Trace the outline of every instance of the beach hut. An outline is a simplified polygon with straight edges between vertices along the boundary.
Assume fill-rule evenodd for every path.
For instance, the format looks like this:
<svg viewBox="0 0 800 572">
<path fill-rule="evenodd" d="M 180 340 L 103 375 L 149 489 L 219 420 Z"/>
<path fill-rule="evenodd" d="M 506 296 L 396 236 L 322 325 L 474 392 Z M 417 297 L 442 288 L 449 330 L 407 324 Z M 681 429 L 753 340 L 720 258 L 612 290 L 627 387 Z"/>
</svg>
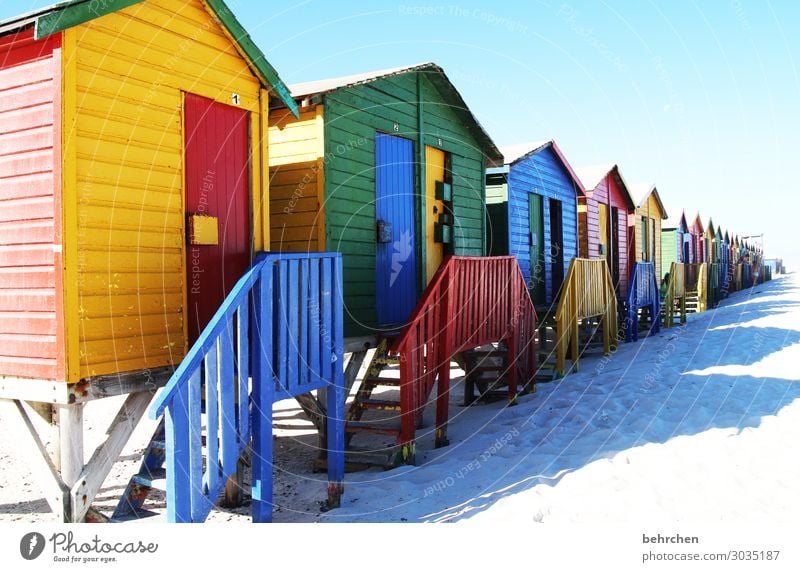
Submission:
<svg viewBox="0 0 800 572">
<path fill-rule="evenodd" d="M 668 218 L 666 210 L 655 185 L 651 184 L 634 184 L 631 191 L 636 207 L 634 213 L 628 217 L 629 268 L 632 272 L 635 262 L 653 262 L 659 284 L 662 276 L 662 222 Z"/>
<path fill-rule="evenodd" d="M 688 228 L 692 248 L 691 259 L 686 262 L 697 264 L 702 263 L 707 261 L 707 251 L 704 239 L 705 231 L 699 211 L 687 218 Z"/>
<path fill-rule="evenodd" d="M 360 336 L 395 330 L 406 323 L 421 295 L 447 254 L 474 256 L 485 255 L 485 168 L 503 166 L 502 156 L 440 67 L 430 63 L 290 86 L 292 96 L 301 109 L 299 119 L 278 99 L 270 119 L 270 216 L 274 250 L 337 251 L 343 253 L 345 270 L 345 328 L 347 336 Z"/>
<path fill-rule="evenodd" d="M 628 246 L 628 219 L 635 211 L 634 201 L 617 165 L 599 165 L 575 169 L 585 189 L 585 196 L 579 198 L 578 216 L 579 220 L 579 252 L 581 258 L 604 258 L 607 262 L 611 276 L 619 297 L 627 295 L 629 265 Z"/>
<path fill-rule="evenodd" d="M 705 262 L 710 263 L 714 263 L 718 262 L 719 256 L 717 236 L 716 228 L 714 224 L 713 219 L 709 218 L 703 233 L 703 239 L 705 255 Z"/>
<path fill-rule="evenodd" d="M 157 388 L 165 384 L 235 284 L 252 265 L 255 252 L 269 250 L 267 207 L 268 185 L 267 115 L 271 103 L 297 112 L 289 91 L 222 0 L 94 2 L 73 0 L 0 22 L 0 357 L 0 404 L 10 407 L 25 435 L 21 444 L 54 512 L 66 520 L 81 520 Z M 129 393 L 103 444 L 85 465 L 83 446 L 83 407 L 90 400 Z M 50 462 L 18 399 L 41 404 L 37 409 L 56 427 L 58 457 Z M 233 387 L 222 382 L 233 377 L 233 350 L 223 348 L 219 358 L 222 405 L 233 407 Z M 210 492 L 230 475 L 233 433 L 226 426 L 224 474 L 211 476 Z M 191 404 L 199 427 L 199 371 Z M 186 420 L 173 410 L 166 439 Z M 236 348 L 247 343 L 246 319 L 240 321 Z M 207 383 L 206 410 L 211 418 L 213 386 Z M 213 453 L 214 427 L 203 433 Z M 218 460 L 208 457 L 208 467 L 215 467 Z M 335 327 L 327 337 L 336 340 Z"/>
<path fill-rule="evenodd" d="M 692 246 L 691 237 L 689 233 L 685 211 L 681 211 L 680 215 L 671 217 L 663 222 L 661 236 L 661 247 L 662 269 L 660 275 L 661 280 L 669 272 L 672 262 L 683 263 L 687 263 L 691 260 L 692 252 Z"/>
<path fill-rule="evenodd" d="M 556 143 L 552 141 L 501 147 L 505 162 L 505 166 L 487 169 L 486 195 L 488 221 L 488 252 L 492 255 L 511 254 L 517 258 L 524 278 L 529 285 L 534 303 L 538 306 L 551 305 L 557 297 L 571 260 L 578 255 L 577 205 L 578 197 L 584 194 L 582 184 Z"/>
</svg>

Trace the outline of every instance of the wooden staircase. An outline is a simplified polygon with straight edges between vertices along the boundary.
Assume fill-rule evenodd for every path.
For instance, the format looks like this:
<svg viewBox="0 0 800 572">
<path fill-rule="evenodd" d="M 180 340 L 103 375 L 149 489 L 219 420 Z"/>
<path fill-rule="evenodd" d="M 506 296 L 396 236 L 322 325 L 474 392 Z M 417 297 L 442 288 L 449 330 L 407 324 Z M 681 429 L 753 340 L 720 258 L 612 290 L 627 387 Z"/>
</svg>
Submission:
<svg viewBox="0 0 800 572">
<path fill-rule="evenodd" d="M 468 406 L 480 401 L 488 401 L 508 398 L 510 385 L 508 348 L 502 343 L 484 346 L 462 352 L 461 356 L 465 373 L 464 386 L 464 405 Z M 522 388 L 522 392 L 531 392 L 535 391 L 535 385 L 531 383 Z"/>
<path fill-rule="evenodd" d="M 166 489 L 167 519 L 171 522 L 204 522 L 231 478 L 239 471 L 242 454 L 251 449 L 251 511 L 254 522 L 269 522 L 272 517 L 272 411 L 275 401 L 321 389 L 327 391 L 326 444 L 328 472 L 328 507 L 337 507 L 343 490 L 344 454 L 343 308 L 342 299 L 343 282 L 341 253 L 263 253 L 233 288 L 150 408 L 150 417 L 161 421 L 146 451 L 138 473 L 132 478 L 111 520 L 118 521 L 145 516 L 144 502 L 151 493 L 162 486 Z"/>
<path fill-rule="evenodd" d="M 345 466 L 348 471 L 360 470 L 373 466 L 388 468 L 395 466 L 400 462 L 397 441 L 400 434 L 399 357 L 389 355 L 389 349 L 396 336 L 382 338 L 375 350 L 364 377 L 359 386 L 355 396 L 348 408 L 345 419 L 345 444 L 347 448 Z M 379 436 L 369 440 L 370 446 L 353 447 L 352 442 L 357 435 L 368 435 Z"/>
<path fill-rule="evenodd" d="M 661 325 L 661 305 L 660 292 L 654 263 L 648 262 L 637 262 L 634 266 L 626 299 L 625 309 L 626 319 L 625 324 L 626 342 L 637 341 L 641 330 L 651 334 L 659 333 Z"/>
<path fill-rule="evenodd" d="M 618 320 L 616 292 L 606 262 L 599 259 L 573 259 L 570 264 L 557 310 L 555 314 L 556 330 L 555 352 L 557 372 L 562 376 L 567 373 L 566 360 L 568 354 L 572 362 L 570 371 L 576 371 L 580 357 L 584 352 L 599 350 L 602 344 L 602 352 L 607 355 L 617 343 Z M 603 342 L 598 341 L 600 335 Z"/>
<path fill-rule="evenodd" d="M 416 307 L 407 325 L 394 340 L 385 340 L 377 350 L 347 414 L 345 431 L 351 444 L 356 434 L 369 434 L 392 437 L 393 463 L 415 463 L 415 432 L 423 422 L 423 415 L 434 388 L 437 387 L 435 445 L 440 447 L 448 444 L 447 431 L 450 372 L 453 360 L 470 361 L 469 372 L 473 385 L 495 392 L 500 385 L 504 385 L 506 398 L 513 404 L 519 394 L 529 390 L 533 383 L 536 369 L 536 314 L 515 257 L 469 257 L 449 256 L 436 273 Z M 478 359 L 481 351 L 491 352 L 491 361 Z M 493 384 L 484 378 L 491 371 L 495 378 Z"/>
<path fill-rule="evenodd" d="M 156 490 L 166 491 L 166 471 L 164 467 L 166 460 L 166 444 L 165 425 L 163 417 L 143 454 L 143 458 L 138 471 L 130 480 L 114 512 L 110 518 L 110 522 L 122 522 L 154 515 L 154 513 L 145 509 L 144 505 L 151 493 Z"/>
<path fill-rule="evenodd" d="M 688 264 L 673 262 L 670 268 L 669 277 L 663 297 L 661 301 L 661 312 L 663 327 L 668 328 L 672 327 L 677 324 L 686 323 L 687 303 L 688 294 L 687 287 L 688 280 L 687 273 Z"/>
</svg>

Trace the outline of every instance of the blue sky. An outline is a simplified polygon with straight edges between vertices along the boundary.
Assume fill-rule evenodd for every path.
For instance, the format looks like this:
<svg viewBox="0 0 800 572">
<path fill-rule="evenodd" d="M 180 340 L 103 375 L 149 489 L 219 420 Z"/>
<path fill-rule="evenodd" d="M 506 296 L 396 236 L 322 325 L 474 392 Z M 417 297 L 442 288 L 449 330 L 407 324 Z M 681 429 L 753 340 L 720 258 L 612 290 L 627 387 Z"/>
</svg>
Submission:
<svg viewBox="0 0 800 572">
<path fill-rule="evenodd" d="M 287 83 L 431 61 L 442 65 L 476 115 L 498 144 L 555 138 L 573 165 L 618 162 L 628 182 L 655 181 L 671 214 L 686 207 L 739 234 L 764 234 L 768 256 L 781 256 L 795 269 L 800 262 L 795 245 L 800 228 L 797 167 L 800 153 L 800 43 L 796 31 L 800 23 L 800 3 L 735 0 L 652 2 L 638 1 L 412 2 L 247 1 L 230 0 L 229 4 Z M 0 0 L 0 19 L 48 3 Z"/>
</svg>

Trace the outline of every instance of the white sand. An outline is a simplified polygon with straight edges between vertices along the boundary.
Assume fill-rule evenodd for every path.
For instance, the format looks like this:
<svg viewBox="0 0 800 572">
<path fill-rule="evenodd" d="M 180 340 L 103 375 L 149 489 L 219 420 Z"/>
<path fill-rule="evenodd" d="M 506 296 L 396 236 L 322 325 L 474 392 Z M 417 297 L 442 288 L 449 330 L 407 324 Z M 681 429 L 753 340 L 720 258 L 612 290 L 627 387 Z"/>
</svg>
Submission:
<svg viewBox="0 0 800 572">
<path fill-rule="evenodd" d="M 610 360 L 597 357 L 583 360 L 580 372 L 555 383 L 540 385 L 535 395 L 525 397 L 512 409 L 501 403 L 465 408 L 458 407 L 460 386 L 456 385 L 451 402 L 450 447 L 433 451 L 430 424 L 418 434 L 418 466 L 349 474 L 342 508 L 322 515 L 318 503 L 324 498 L 325 482 L 309 470 L 316 438 L 292 401 L 277 404 L 276 475 L 276 521 L 395 522 L 447 521 L 508 522 L 665 523 L 686 522 L 797 523 L 800 512 L 800 458 L 795 454 L 800 432 L 800 276 L 792 275 L 732 296 L 716 310 L 691 317 L 688 325 L 633 344 L 623 344 Z M 27 471 L 15 458 L 6 428 L 0 419 L 0 521 L 52 521 L 52 516 Z M 106 482 L 98 507 L 109 511 L 137 464 L 131 456 L 146 443 L 150 423 L 141 428 Z M 86 415 L 89 442 L 98 443 L 119 399 L 89 405 Z M 210 520 L 246 520 L 247 508 L 233 512 L 215 511 Z M 163 513 L 163 501 L 150 506 Z"/>
</svg>

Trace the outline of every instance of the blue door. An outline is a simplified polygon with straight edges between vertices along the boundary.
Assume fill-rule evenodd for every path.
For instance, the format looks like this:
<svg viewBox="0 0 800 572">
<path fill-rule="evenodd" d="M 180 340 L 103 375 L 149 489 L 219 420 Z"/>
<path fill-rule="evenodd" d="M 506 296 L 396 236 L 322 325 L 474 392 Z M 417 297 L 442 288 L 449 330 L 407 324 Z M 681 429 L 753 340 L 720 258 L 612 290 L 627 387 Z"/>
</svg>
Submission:
<svg viewBox="0 0 800 572">
<path fill-rule="evenodd" d="M 415 208 L 413 141 L 394 136 L 378 133 L 376 139 L 376 302 L 378 324 L 384 326 L 405 324 L 416 304 Z"/>
</svg>

